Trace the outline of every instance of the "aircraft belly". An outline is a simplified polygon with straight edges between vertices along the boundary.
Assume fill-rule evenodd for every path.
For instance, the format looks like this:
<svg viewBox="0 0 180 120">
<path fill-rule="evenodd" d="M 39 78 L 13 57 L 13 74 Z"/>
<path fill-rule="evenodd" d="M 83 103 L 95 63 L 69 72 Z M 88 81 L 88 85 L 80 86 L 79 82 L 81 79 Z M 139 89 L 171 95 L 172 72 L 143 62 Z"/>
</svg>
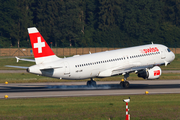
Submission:
<svg viewBox="0 0 180 120">
<path fill-rule="evenodd" d="M 73 70 L 71 70 L 71 71 L 70 74 L 71 72 L 70 76 L 71 74 L 70 79 L 80 79 L 93 78 L 97 77 L 100 72 L 102 68 L 103 67 L 98 65 L 96 66 L 91 66 L 87 67 L 89 66 L 83 68 L 82 66 L 82 68 L 78 68 L 77 70 L 77 68 Z"/>
<path fill-rule="evenodd" d="M 96 77 L 97 77 L 100 72 L 100 69 L 98 68 L 96 69 L 94 69 L 89 72 L 91 73 L 89 73 L 91 78 Z"/>
</svg>

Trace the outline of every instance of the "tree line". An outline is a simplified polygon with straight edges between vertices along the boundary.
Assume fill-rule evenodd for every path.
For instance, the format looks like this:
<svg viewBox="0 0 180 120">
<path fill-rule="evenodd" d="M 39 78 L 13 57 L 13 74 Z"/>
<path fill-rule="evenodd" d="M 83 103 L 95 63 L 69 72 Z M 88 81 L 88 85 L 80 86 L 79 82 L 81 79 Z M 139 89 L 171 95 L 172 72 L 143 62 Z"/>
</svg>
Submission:
<svg viewBox="0 0 180 120">
<path fill-rule="evenodd" d="M 151 42 L 166 45 L 170 47 L 180 47 L 180 0 L 0 0 L 0 47 L 31 47 L 27 30 L 28 27 L 36 26 L 46 40 L 48 44 L 52 44 L 52 46 L 57 47 L 125 47 L 146 44 L 151 44 Z"/>
</svg>

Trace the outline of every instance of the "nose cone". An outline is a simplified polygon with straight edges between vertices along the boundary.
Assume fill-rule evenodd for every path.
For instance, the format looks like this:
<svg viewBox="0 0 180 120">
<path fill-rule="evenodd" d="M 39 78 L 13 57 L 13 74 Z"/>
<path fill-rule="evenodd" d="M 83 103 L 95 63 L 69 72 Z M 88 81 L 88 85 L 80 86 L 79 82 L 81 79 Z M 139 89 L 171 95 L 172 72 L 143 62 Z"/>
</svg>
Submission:
<svg viewBox="0 0 180 120">
<path fill-rule="evenodd" d="M 172 51 L 172 62 L 175 58 L 175 55 Z"/>
<path fill-rule="evenodd" d="M 172 58 L 174 61 L 175 58 L 175 54 L 173 53 Z"/>
</svg>

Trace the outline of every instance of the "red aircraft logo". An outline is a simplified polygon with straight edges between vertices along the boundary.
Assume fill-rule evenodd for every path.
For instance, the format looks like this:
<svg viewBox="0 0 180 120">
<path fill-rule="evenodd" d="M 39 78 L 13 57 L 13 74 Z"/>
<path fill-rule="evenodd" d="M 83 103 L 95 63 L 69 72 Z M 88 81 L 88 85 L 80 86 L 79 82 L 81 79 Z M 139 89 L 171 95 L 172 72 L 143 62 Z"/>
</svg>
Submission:
<svg viewBox="0 0 180 120">
<path fill-rule="evenodd" d="M 154 70 L 154 76 L 160 75 L 160 70 L 156 70 L 155 72 Z"/>
<path fill-rule="evenodd" d="M 158 52 L 160 50 L 156 47 L 151 47 L 153 48 L 149 47 L 151 48 L 143 49 L 142 48 L 141 53 L 145 53 Z"/>
</svg>

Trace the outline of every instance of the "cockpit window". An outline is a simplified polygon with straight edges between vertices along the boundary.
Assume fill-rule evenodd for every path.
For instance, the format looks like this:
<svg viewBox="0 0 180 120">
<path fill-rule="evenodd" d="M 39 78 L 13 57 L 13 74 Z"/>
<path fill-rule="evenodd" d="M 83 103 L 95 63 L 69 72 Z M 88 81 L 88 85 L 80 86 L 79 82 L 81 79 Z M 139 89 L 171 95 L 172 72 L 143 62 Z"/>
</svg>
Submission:
<svg viewBox="0 0 180 120">
<path fill-rule="evenodd" d="M 168 48 L 167 51 L 170 52 L 172 51 Z"/>
</svg>

